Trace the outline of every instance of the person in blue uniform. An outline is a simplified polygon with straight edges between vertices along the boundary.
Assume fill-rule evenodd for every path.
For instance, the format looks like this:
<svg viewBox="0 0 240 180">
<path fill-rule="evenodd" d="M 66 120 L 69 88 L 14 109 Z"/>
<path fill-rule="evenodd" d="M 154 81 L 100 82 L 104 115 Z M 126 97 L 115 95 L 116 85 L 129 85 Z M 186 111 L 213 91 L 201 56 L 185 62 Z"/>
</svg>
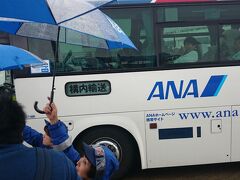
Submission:
<svg viewBox="0 0 240 180">
<path fill-rule="evenodd" d="M 58 118 L 56 105 L 53 102 L 50 107 L 49 103 L 45 106 L 44 111 L 46 115 L 50 122 L 45 120 L 46 125 L 43 130 L 45 131 L 44 135 L 36 131 L 29 126 L 25 126 L 23 136 L 25 141 L 34 146 L 37 146 L 45 148 L 51 148 L 55 149 L 59 151 L 63 151 L 68 158 L 76 165 L 77 174 L 84 179 L 91 179 L 96 178 L 104 180 L 109 180 L 111 176 L 119 167 L 119 163 L 115 156 L 111 150 L 104 146 L 89 146 L 83 142 L 82 147 L 83 153 L 80 157 L 80 152 L 76 151 L 72 144 L 68 134 L 68 130 L 65 124 Z"/>
<path fill-rule="evenodd" d="M 31 180 L 44 178 L 47 174 L 53 180 L 76 180 L 80 179 L 77 173 L 73 163 L 62 153 L 51 150 L 47 150 L 43 152 L 43 156 L 39 156 L 38 152 L 40 152 L 38 148 L 27 147 L 21 143 L 23 143 L 23 130 L 25 126 L 26 120 L 26 116 L 21 105 L 17 101 L 13 100 L 12 96 L 5 93 L 1 93 L 0 96 L 0 179 L 3 180 L 18 179 Z M 50 157 L 51 161 L 49 159 L 47 165 L 43 164 L 41 167 L 39 162 L 43 162 L 42 157 L 46 157 Z M 48 170 L 48 174 L 46 171 L 42 171 L 44 168 Z"/>
</svg>

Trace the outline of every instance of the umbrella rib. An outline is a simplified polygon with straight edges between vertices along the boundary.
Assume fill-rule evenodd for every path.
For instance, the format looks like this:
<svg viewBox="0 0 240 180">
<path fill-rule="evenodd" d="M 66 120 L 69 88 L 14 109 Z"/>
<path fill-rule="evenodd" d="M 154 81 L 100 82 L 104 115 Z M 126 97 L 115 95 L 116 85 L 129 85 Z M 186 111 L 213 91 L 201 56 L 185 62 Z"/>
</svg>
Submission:
<svg viewBox="0 0 240 180">
<path fill-rule="evenodd" d="M 47 3 L 47 8 L 49 9 L 49 13 L 50 12 L 53 19 L 56 25 L 57 23 L 54 16 L 48 3 L 47 0 L 45 0 L 46 5 Z"/>
<path fill-rule="evenodd" d="M 86 14 L 96 10 L 97 9 L 98 9 L 103 6 L 111 3 L 115 1 L 116 1 L 118 0 L 113 0 L 111 1 L 106 3 L 92 9 L 81 14 L 75 16 L 71 18 L 69 18 L 65 20 L 61 21 L 58 23 L 56 24 L 59 25 L 63 23 L 71 20 Z"/>
<path fill-rule="evenodd" d="M 21 24 L 16 31 L 17 32 L 15 33 L 16 35 L 21 28 L 23 24 L 23 22 L 21 22 Z"/>
</svg>

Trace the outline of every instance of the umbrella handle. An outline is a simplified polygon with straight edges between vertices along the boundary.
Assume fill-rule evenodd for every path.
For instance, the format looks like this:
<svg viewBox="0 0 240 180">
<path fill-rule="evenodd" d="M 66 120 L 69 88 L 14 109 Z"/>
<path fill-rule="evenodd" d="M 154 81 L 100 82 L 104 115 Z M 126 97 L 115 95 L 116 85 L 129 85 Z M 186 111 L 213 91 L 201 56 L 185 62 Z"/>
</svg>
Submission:
<svg viewBox="0 0 240 180">
<path fill-rule="evenodd" d="M 45 114 L 45 112 L 39 109 L 38 106 L 38 101 L 35 101 L 34 106 L 35 111 L 41 114 Z"/>
</svg>

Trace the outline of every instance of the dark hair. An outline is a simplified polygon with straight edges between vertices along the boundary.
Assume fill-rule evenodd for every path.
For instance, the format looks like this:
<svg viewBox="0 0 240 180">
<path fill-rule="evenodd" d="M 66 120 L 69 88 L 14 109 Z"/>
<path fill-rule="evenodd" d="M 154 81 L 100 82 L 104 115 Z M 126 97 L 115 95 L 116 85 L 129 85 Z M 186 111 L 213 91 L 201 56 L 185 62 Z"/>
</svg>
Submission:
<svg viewBox="0 0 240 180">
<path fill-rule="evenodd" d="M 49 131 L 47 127 L 47 126 L 48 125 L 44 126 L 44 131 L 47 135 L 48 136 L 50 137 L 50 135 Z"/>
<path fill-rule="evenodd" d="M 198 45 L 199 43 L 195 38 L 190 36 L 191 37 L 186 37 L 186 39 L 184 41 L 184 45 L 187 44 Z"/>
<path fill-rule="evenodd" d="M 22 107 L 17 101 L 13 100 L 12 95 L 10 94 L 4 93 L 0 93 L 0 144 L 19 144 L 23 142 L 23 137 L 22 132 L 23 134 L 23 128 L 25 127 L 25 123 L 26 115 L 24 112 Z"/>
</svg>

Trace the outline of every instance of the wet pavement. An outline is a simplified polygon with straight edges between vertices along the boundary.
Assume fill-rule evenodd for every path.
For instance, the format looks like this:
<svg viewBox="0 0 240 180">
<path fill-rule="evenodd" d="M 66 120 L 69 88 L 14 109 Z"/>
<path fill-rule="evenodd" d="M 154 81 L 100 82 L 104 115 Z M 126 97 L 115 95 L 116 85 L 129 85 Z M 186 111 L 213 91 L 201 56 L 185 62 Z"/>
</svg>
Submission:
<svg viewBox="0 0 240 180">
<path fill-rule="evenodd" d="M 240 162 L 237 163 L 217 164 L 210 165 L 190 166 L 185 167 L 163 168 L 143 170 L 142 170 L 137 173 L 126 178 L 123 180 L 177 180 L 240 180 Z"/>
</svg>

